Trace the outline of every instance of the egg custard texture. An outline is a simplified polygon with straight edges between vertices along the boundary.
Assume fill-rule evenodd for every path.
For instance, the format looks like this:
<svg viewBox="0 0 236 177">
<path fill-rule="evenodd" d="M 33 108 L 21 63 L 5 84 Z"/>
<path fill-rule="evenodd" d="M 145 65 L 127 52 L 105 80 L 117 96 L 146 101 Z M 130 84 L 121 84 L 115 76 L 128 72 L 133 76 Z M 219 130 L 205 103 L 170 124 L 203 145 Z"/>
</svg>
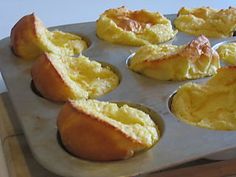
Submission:
<svg viewBox="0 0 236 177">
<path fill-rule="evenodd" d="M 159 43 L 167 41 L 173 38 L 178 31 L 173 30 L 170 20 L 169 20 L 157 12 L 152 12 L 145 10 L 131 11 L 123 7 L 115 9 L 110 9 L 104 12 L 97 21 L 96 31 L 99 38 L 114 43 L 137 46 L 153 43 Z"/>
<path fill-rule="evenodd" d="M 81 53 L 81 51 L 87 48 L 87 45 L 85 41 L 81 39 L 81 37 L 77 35 L 56 30 L 54 31 L 49 31 L 38 17 L 33 14 L 31 14 L 23 17 L 18 21 L 12 29 L 10 34 L 11 46 L 14 53 L 18 56 L 24 59 L 34 59 L 40 56 L 44 52 L 54 53 L 60 55 L 67 56 L 65 55 L 72 56 Z"/>
<path fill-rule="evenodd" d="M 220 59 L 221 59 L 226 62 L 233 65 L 236 65 L 236 44 L 235 42 L 231 42 L 233 43 L 224 44 L 217 48 L 217 51 L 220 57 Z"/>
<path fill-rule="evenodd" d="M 61 110 L 57 122 L 58 128 L 61 136 L 62 142 L 69 151 L 76 156 L 90 160 L 97 160 L 102 161 L 126 159 L 133 156 L 137 152 L 147 149 L 154 145 L 159 140 L 158 128 L 149 115 L 142 111 L 127 105 L 119 106 L 115 103 L 103 102 L 95 100 L 86 100 L 83 99 L 79 100 L 71 100 L 66 103 Z"/>
<path fill-rule="evenodd" d="M 169 44 L 157 45 L 150 45 L 142 46 L 129 61 L 129 68 L 134 71 L 155 79 L 162 80 L 179 80 L 194 79 L 201 78 L 206 76 L 210 76 L 216 73 L 217 70 L 220 66 L 219 57 L 216 51 L 211 48 L 209 41 L 206 37 L 200 36 L 186 45 L 178 46 Z"/>
<path fill-rule="evenodd" d="M 76 58 L 72 57 L 58 56 L 59 55 L 45 53 L 36 61 L 32 67 L 31 72 L 32 78 L 36 87 L 43 96 L 51 100 L 56 101 L 66 101 L 67 99 L 86 98 L 92 98 L 100 96 L 116 88 L 119 83 L 119 78 L 109 67 L 103 66 L 99 62 L 89 60 L 87 57 L 81 55 L 80 57 Z"/>
<path fill-rule="evenodd" d="M 171 111 L 175 114 L 177 118 L 189 124 L 200 127 L 217 130 L 236 130 L 236 103 L 235 105 L 236 97 L 236 67 L 232 66 L 230 67 L 220 68 L 215 76 L 214 76 L 204 84 L 187 83 L 179 88 L 173 98 L 171 107 Z"/>
<path fill-rule="evenodd" d="M 179 30 L 197 36 L 202 34 L 208 37 L 215 38 L 223 38 L 233 36 L 233 34 L 236 29 L 236 8 L 231 7 L 227 9 L 217 10 L 209 7 L 205 7 L 189 9 L 188 9 L 184 7 L 179 10 L 177 17 L 174 22 L 175 27 Z"/>
</svg>

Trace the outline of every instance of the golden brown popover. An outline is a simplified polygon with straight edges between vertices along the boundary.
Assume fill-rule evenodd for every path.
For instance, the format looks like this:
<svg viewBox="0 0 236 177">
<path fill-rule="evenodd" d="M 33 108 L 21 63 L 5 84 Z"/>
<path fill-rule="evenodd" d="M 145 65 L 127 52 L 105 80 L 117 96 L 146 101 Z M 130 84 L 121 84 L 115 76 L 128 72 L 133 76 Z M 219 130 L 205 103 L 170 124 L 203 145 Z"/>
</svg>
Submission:
<svg viewBox="0 0 236 177">
<path fill-rule="evenodd" d="M 78 100 L 70 100 L 64 105 L 59 114 L 57 124 L 62 142 L 68 151 L 77 156 L 88 160 L 103 161 L 126 159 L 133 156 L 137 152 L 148 149 L 156 143 L 159 139 L 158 128 L 149 116 L 149 115 L 140 110 L 131 107 L 125 104 L 125 105 L 119 107 L 116 103 L 103 102 L 95 100 L 89 100 L 82 99 Z"/>
<path fill-rule="evenodd" d="M 176 28 L 181 31 L 194 35 L 198 36 L 200 35 L 204 35 L 208 37 L 217 38 L 223 38 L 233 36 L 233 34 L 236 29 L 236 8 L 231 7 L 227 9 L 218 10 L 208 7 L 195 8 L 189 9 L 184 7 L 179 10 L 177 17 L 174 22 Z"/>
<path fill-rule="evenodd" d="M 152 43 L 152 44 L 164 42 L 169 40 L 173 38 L 178 31 L 173 30 L 170 20 L 169 20 L 159 13 L 157 12 L 151 12 L 146 10 L 132 11 L 129 10 L 124 7 L 119 8 L 106 10 L 100 17 L 97 21 L 96 31 L 99 38 L 114 43 L 129 45 L 138 46 Z"/>
<path fill-rule="evenodd" d="M 235 105 L 236 97 L 236 66 L 231 66 L 218 69 L 217 74 L 213 76 L 210 80 L 203 84 L 189 83 L 185 84 L 179 88 L 173 98 L 171 106 L 171 111 L 175 114 L 177 118 L 189 124 L 196 126 L 217 130 L 236 130 L 236 103 Z"/>
<path fill-rule="evenodd" d="M 210 76 L 216 73 L 217 70 L 220 66 L 219 57 L 216 51 L 212 49 L 209 40 L 204 36 L 200 36 L 186 45 L 178 46 L 169 44 L 159 45 L 148 45 L 141 47 L 129 61 L 129 68 L 136 72 L 140 73 L 149 77 L 154 78 L 160 80 L 179 80 L 194 79 L 201 78 L 206 76 Z"/>
<path fill-rule="evenodd" d="M 95 61 L 91 61 L 86 57 L 81 55 L 80 57 L 59 56 L 54 54 L 45 53 L 39 57 L 39 58 L 33 65 L 31 71 L 32 78 L 35 85 L 38 90 L 42 95 L 50 100 L 57 101 L 65 101 L 70 98 L 70 99 L 83 98 L 91 98 L 100 96 L 114 89 L 119 83 L 119 79 L 117 75 L 107 66 L 103 66 L 99 63 Z"/>
<path fill-rule="evenodd" d="M 80 36 L 77 35 L 56 30 L 54 31 L 49 31 L 38 17 L 33 14 L 31 14 L 23 17 L 18 21 L 12 29 L 10 34 L 11 46 L 14 53 L 18 56 L 24 59 L 34 59 L 40 56 L 44 52 L 50 52 L 55 53 L 59 55 L 66 55 L 71 56 L 79 53 L 83 50 L 87 48 L 86 42 L 82 40 Z"/>
</svg>

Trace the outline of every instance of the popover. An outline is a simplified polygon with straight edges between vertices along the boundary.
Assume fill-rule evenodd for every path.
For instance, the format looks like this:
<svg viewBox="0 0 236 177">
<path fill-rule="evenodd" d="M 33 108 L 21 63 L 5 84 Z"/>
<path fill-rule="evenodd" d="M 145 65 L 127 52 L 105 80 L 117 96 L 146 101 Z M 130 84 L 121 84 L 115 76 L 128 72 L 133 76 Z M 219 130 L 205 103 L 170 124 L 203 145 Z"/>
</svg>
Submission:
<svg viewBox="0 0 236 177">
<path fill-rule="evenodd" d="M 236 29 L 236 8 L 230 7 L 227 9 L 217 10 L 209 7 L 205 7 L 195 8 L 189 9 L 184 7 L 179 10 L 177 17 L 174 21 L 174 24 L 177 29 L 183 32 L 198 36 L 199 35 L 204 35 L 208 37 L 215 38 L 223 38 L 233 36 L 233 34 Z"/>
<path fill-rule="evenodd" d="M 151 43 L 153 44 L 158 43 L 165 42 L 173 38 L 178 31 L 172 29 L 172 26 L 170 21 L 158 12 L 152 12 L 145 10 L 132 11 L 127 9 L 124 7 L 119 8 L 106 10 L 100 17 L 97 21 L 96 32 L 99 38 L 114 43 L 128 45 L 138 46 Z"/>
<path fill-rule="evenodd" d="M 119 78 L 116 73 L 113 72 L 109 66 L 103 66 L 99 63 L 95 61 L 90 61 L 87 57 L 83 56 L 77 57 L 61 56 L 54 54 L 50 53 L 44 53 L 35 62 L 32 67 L 31 72 L 32 78 L 35 85 L 39 92 L 46 98 L 50 100 L 57 101 L 66 101 L 67 99 L 86 98 L 92 98 L 100 96 L 116 88 L 119 83 Z"/>
<path fill-rule="evenodd" d="M 170 44 L 158 45 L 148 45 L 140 47 L 135 54 L 129 61 L 129 68 L 134 71 L 155 79 L 162 80 L 179 80 L 194 79 L 201 78 L 206 76 L 210 76 L 216 73 L 217 70 L 220 66 L 219 57 L 216 51 L 212 49 L 209 40 L 204 36 L 200 36 L 186 45 L 178 46 Z"/>
<path fill-rule="evenodd" d="M 10 38 L 11 43 L 11 47 L 14 53 L 18 56 L 24 59 L 34 59 L 40 56 L 43 52 L 47 52 L 54 53 L 60 55 L 65 55 L 72 56 L 81 53 L 81 51 L 87 48 L 87 44 L 81 37 L 77 35 L 56 30 L 52 31 L 49 31 L 38 17 L 33 14 L 31 14 L 23 17 L 15 24 L 11 31 Z"/>
<path fill-rule="evenodd" d="M 58 129 L 61 137 L 62 142 L 66 149 L 74 155 L 87 160 L 103 161 L 118 160 L 130 158 L 136 153 L 141 151 L 146 150 L 152 146 L 158 141 L 159 137 L 157 125 L 153 121 L 147 113 L 127 105 L 119 106 L 115 103 L 104 102 L 95 100 L 89 100 L 81 99 L 79 100 L 68 100 L 61 110 L 58 117 L 57 122 Z"/>
<path fill-rule="evenodd" d="M 178 89 L 172 100 L 171 109 L 177 118 L 189 124 L 200 127 L 217 130 L 236 130 L 236 106 L 235 102 L 236 98 L 236 69 L 235 65 L 230 67 L 225 67 L 218 69 L 217 74 L 213 76 L 210 80 L 203 84 L 189 83 L 185 84 Z"/>
</svg>

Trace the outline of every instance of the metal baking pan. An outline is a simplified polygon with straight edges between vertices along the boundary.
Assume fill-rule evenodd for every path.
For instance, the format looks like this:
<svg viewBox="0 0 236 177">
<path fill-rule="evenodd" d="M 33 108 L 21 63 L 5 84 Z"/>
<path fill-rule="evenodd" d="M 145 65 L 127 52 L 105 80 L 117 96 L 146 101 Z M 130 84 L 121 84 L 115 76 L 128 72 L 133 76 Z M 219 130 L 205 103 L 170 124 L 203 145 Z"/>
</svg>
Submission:
<svg viewBox="0 0 236 177">
<path fill-rule="evenodd" d="M 111 92 L 98 99 L 103 100 L 119 102 L 126 102 L 140 105 L 152 110 L 159 115 L 160 126 L 162 134 L 159 142 L 149 150 L 138 154 L 131 158 L 126 160 L 107 162 L 96 162 L 88 161 L 77 158 L 66 152 L 60 144 L 57 134 L 56 119 L 62 104 L 49 101 L 39 96 L 32 91 L 30 71 L 33 61 L 27 61 L 19 59 L 13 55 L 9 46 L 9 37 L 0 41 L 0 68 L 7 86 L 9 96 L 22 126 L 29 145 L 34 156 L 43 167 L 59 175 L 74 177 L 131 176 L 157 171 L 212 154 L 218 152 L 229 149 L 236 148 L 236 131 L 215 131 L 191 126 L 177 120 L 174 115 L 170 112 L 168 104 L 171 96 L 179 86 L 190 81 L 160 81 L 149 78 L 133 72 L 127 68 L 126 60 L 138 47 L 125 46 L 112 44 L 98 39 L 96 35 L 96 22 L 90 22 L 88 23 L 75 24 L 55 27 L 60 30 L 79 34 L 90 41 L 90 46 L 83 54 L 95 60 L 107 63 L 115 67 L 120 74 L 121 78 L 121 82 L 117 88 Z M 196 37 L 179 32 L 175 38 L 169 42 L 179 45 L 186 43 Z M 227 39 L 211 39 L 212 45 Z M 194 82 L 201 82 L 209 78 L 192 80 Z M 166 15 L 170 19 L 175 18 L 175 15 Z"/>
</svg>

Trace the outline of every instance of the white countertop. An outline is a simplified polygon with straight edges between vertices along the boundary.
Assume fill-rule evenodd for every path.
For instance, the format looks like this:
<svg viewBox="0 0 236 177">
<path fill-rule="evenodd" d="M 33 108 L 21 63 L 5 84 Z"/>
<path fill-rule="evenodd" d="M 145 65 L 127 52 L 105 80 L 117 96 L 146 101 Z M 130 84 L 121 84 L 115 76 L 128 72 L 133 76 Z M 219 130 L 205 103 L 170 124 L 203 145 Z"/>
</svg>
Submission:
<svg viewBox="0 0 236 177">
<path fill-rule="evenodd" d="M 68 24 L 73 23 L 77 23 L 91 21 L 95 21 L 103 11 L 110 8 L 114 8 L 122 6 L 125 6 L 130 9 L 135 10 L 143 9 L 147 9 L 151 11 L 158 11 L 164 14 L 177 13 L 178 10 L 183 6 L 191 8 L 193 7 L 208 6 L 219 9 L 222 8 L 227 8 L 230 6 L 236 6 L 236 0 L 162 0 L 164 1 L 158 0 L 106 0 L 65 0 L 67 1 L 59 0 L 41 0 L 37 1 L 23 0 L 1 0 L 0 5 L 0 39 L 7 37 L 10 33 L 10 31 L 14 24 L 23 16 L 30 13 L 35 12 L 38 17 L 42 20 L 47 27 Z"/>
</svg>

